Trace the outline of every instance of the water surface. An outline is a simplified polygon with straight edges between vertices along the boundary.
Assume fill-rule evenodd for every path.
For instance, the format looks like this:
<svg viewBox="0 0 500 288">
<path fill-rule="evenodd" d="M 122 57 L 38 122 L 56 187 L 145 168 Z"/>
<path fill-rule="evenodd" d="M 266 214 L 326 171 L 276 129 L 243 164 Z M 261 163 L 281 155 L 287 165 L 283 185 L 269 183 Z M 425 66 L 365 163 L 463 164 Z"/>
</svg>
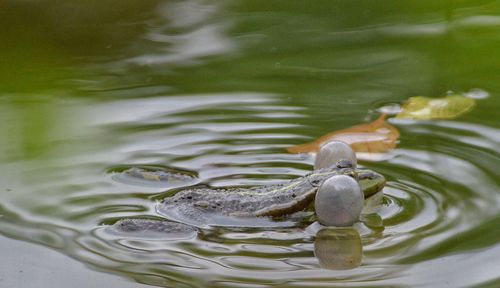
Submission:
<svg viewBox="0 0 500 288">
<path fill-rule="evenodd" d="M 257 1 L 129 1 L 125 4 L 111 0 L 62 5 L 60 1 L 5 1 L 0 11 L 1 36 L 5 45 L 0 45 L 0 235 L 24 242 L 34 243 L 54 253 L 61 253 L 85 265 L 86 272 L 99 271 L 144 284 L 162 287 L 335 287 L 388 287 L 496 287 L 499 283 L 500 231 L 498 162 L 500 157 L 499 84 L 500 7 L 498 1 L 422 1 L 416 3 L 351 1 L 281 2 Z M 381 106 L 399 103 L 414 95 L 441 97 L 450 91 L 464 93 L 475 88 L 485 92 L 472 112 L 453 120 L 418 121 L 388 120 L 402 132 L 396 151 L 382 161 L 360 163 L 385 175 L 388 180 L 382 207 L 368 225 L 357 225 L 358 239 L 350 231 L 340 235 L 354 244 L 350 254 L 362 248 L 361 262 L 346 270 L 330 270 L 317 252 L 320 244 L 335 248 L 341 242 L 319 242 L 315 228 L 293 217 L 291 228 L 216 228 L 181 238 L 163 238 L 117 235 L 109 232 L 106 225 L 128 216 L 161 219 L 155 208 L 156 202 L 173 189 L 199 184 L 215 187 L 273 184 L 303 175 L 312 170 L 313 156 L 288 154 L 284 148 L 312 140 L 326 133 L 375 119 Z M 197 177 L 193 181 L 174 183 L 168 186 L 138 185 L 113 180 L 111 170 L 136 165 L 192 171 Z M 18 255 L 37 254 L 29 246 L 5 245 L 19 250 Z M 29 274 L 34 283 L 51 283 L 37 274 Z M 66 264 L 49 268 L 60 274 Z M 0 282 L 13 276 L 0 274 Z"/>
</svg>

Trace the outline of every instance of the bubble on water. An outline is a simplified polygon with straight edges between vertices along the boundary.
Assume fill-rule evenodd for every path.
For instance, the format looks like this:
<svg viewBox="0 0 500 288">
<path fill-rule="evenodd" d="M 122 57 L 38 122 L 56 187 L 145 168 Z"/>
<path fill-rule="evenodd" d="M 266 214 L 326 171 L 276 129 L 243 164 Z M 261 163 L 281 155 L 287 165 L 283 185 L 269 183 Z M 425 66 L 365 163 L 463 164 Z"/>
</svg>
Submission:
<svg viewBox="0 0 500 288">
<path fill-rule="evenodd" d="M 395 115 L 401 112 L 402 109 L 401 108 L 400 104 L 395 103 L 391 103 L 383 106 L 377 109 L 377 111 L 383 114 L 391 115 Z"/>
<path fill-rule="evenodd" d="M 489 93 L 487 91 L 477 88 L 472 88 L 474 89 L 470 89 L 469 92 L 465 93 L 465 97 L 473 99 L 484 99 L 489 97 Z"/>
</svg>

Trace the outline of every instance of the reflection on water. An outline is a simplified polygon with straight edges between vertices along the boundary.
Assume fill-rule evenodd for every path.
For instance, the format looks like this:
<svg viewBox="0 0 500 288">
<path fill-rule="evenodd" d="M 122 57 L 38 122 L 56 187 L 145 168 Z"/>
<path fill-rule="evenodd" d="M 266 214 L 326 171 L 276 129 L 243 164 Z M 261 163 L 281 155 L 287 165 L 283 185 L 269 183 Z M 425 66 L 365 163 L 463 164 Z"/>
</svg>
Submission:
<svg viewBox="0 0 500 288">
<path fill-rule="evenodd" d="M 293 271 L 296 281 L 313 284 L 321 278 L 338 283 L 339 272 L 322 270 L 320 264 L 332 268 L 348 268 L 361 261 L 359 240 L 363 247 L 363 265 L 343 275 L 355 282 L 369 279 L 375 283 L 398 283 L 394 275 L 406 280 L 408 271 L 414 284 L 421 283 L 416 273 L 429 273 L 424 267 L 447 253 L 472 253 L 467 246 L 454 247 L 448 243 L 470 242 L 473 249 L 489 249 L 490 253 L 500 253 L 491 240 L 473 241 L 469 236 L 476 229 L 495 231 L 495 219 L 500 199 L 497 194 L 496 164 L 490 160 L 499 156 L 494 149 L 498 144 L 500 130 L 491 127 L 447 121 L 415 123 L 393 121 L 404 137 L 396 157 L 385 162 L 371 163 L 370 167 L 384 174 L 389 180 L 377 217 L 366 216 L 358 239 L 351 232 L 325 231 L 315 237 L 302 226 L 286 228 L 219 228 L 200 231 L 198 237 L 150 238 L 105 233 L 101 226 L 128 217 L 145 217 L 161 219 L 155 209 L 155 199 L 161 198 L 166 187 L 116 182 L 107 174 L 110 168 L 123 164 L 149 167 L 166 163 L 183 171 L 197 171 L 199 182 L 213 186 L 272 184 L 307 173 L 313 160 L 309 156 L 289 154 L 284 151 L 292 137 L 302 137 L 294 132 L 299 126 L 283 123 L 280 118 L 260 118 L 262 108 L 268 113 L 297 110 L 278 97 L 254 94 L 250 101 L 246 94 L 162 97 L 138 100 L 97 102 L 77 100 L 58 104 L 61 115 L 51 115 L 64 120 L 65 126 L 41 139 L 48 139 L 51 149 L 33 159 L 5 158 L 2 162 L 2 202 L 0 228 L 3 234 L 55 248 L 98 269 L 128 276 L 142 283 L 163 286 L 179 283 L 199 285 L 221 281 L 232 283 L 264 281 L 275 284 Z M 4 101 L 3 107 L 10 107 L 1 116 L 15 121 L 3 122 L 15 127 L 28 120 L 16 112 L 18 108 Z M 13 138 L 1 146 L 13 151 L 23 151 L 23 145 Z M 486 254 L 477 254 L 477 258 L 463 258 L 459 264 L 487 261 Z M 130 122 L 121 111 L 124 106 L 132 115 Z M 338 255 L 332 258 L 318 256 L 319 251 L 325 251 L 326 255 Z M 339 250 L 346 252 L 349 257 L 340 257 Z M 183 275 L 188 274 L 195 278 L 187 280 Z M 88 135 L 85 141 L 79 141 L 82 135 Z M 485 233 L 488 238 L 497 236 Z"/>
<path fill-rule="evenodd" d="M 323 268 L 335 270 L 352 269 L 361 265 L 362 257 L 362 242 L 359 234 L 354 228 L 326 228 L 321 230 L 317 233 L 314 245 L 315 256 L 318 258 L 320 266 Z"/>
<path fill-rule="evenodd" d="M 153 54 L 145 54 L 127 59 L 127 62 L 134 63 L 140 65 L 178 65 L 183 66 L 196 64 L 204 57 L 221 55 L 232 52 L 234 44 L 225 36 L 224 29 L 224 24 L 219 22 L 209 23 L 211 18 L 215 16 L 217 12 L 216 7 L 207 3 L 203 4 L 198 1 L 184 1 L 180 2 L 168 2 L 161 5 L 157 8 L 158 12 L 166 21 L 160 25 L 156 24 L 148 32 L 144 38 L 158 45 L 159 51 Z"/>
<path fill-rule="evenodd" d="M 164 189 L 171 189 L 177 187 L 186 187 L 197 183 L 197 177 L 195 172 L 183 171 L 169 167 L 147 166 L 138 167 L 136 166 L 130 167 L 124 166 L 126 167 L 114 167 L 108 170 L 112 179 L 118 182 L 131 185 L 144 186 L 161 187 Z"/>
<path fill-rule="evenodd" d="M 0 234 L 57 250 L 96 270 L 116 274 L 141 283 L 165 287 L 214 287 L 271 286 L 310 287 L 343 285 L 358 286 L 390 286 L 465 287 L 498 284 L 499 237 L 498 148 L 500 144 L 498 83 L 498 1 L 468 1 L 459 3 L 419 1 L 410 6 L 392 3 L 359 3 L 322 1 L 304 6 L 298 2 L 237 1 L 223 5 L 199 1 L 174 1 L 145 4 L 134 2 L 119 12 L 95 8 L 117 4 L 112 0 L 75 5 L 56 5 L 52 2 L 5 1 L 0 17 L 7 45 L 1 45 L 0 74 L 0 182 Z M 287 153 L 285 149 L 336 130 L 376 119 L 375 109 L 418 95 L 445 95 L 448 90 L 463 92 L 477 86 L 489 94 L 473 110 L 454 121 L 421 121 L 394 118 L 388 121 L 400 131 L 400 141 L 391 159 L 360 164 L 383 174 L 388 180 L 380 210 L 364 218 L 364 224 L 349 232 L 331 231 L 318 235 L 309 231 L 307 220 L 293 227 L 267 228 L 218 227 L 175 239 L 107 233 L 106 226 L 125 218 L 163 219 L 155 210 L 157 199 L 193 183 L 215 187 L 273 184 L 301 176 L 311 170 L 312 156 Z M 112 180 L 109 170 L 133 167 L 170 167 L 197 175 L 187 183 L 181 181 L 165 186 Z M 77 11 L 88 18 L 55 24 L 51 6 L 66 12 Z M 95 26 L 82 25 L 97 15 L 87 11 L 109 11 L 109 18 Z M 347 253 L 351 258 L 316 259 L 319 250 Z M 29 26 L 22 20 L 35 4 L 40 13 Z M 320 264 L 342 267 L 361 261 L 360 267 L 344 270 L 323 269 Z M 75 33 L 68 36 L 64 27 L 71 27 Z M 92 37 L 80 31 L 88 28 Z"/>
</svg>

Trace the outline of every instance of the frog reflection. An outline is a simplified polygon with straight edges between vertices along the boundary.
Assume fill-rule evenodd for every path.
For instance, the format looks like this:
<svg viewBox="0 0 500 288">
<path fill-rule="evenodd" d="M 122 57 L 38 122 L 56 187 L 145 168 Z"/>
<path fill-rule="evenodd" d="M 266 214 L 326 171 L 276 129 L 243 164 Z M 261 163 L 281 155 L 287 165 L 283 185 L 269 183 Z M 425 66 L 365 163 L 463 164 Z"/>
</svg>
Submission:
<svg viewBox="0 0 500 288">
<path fill-rule="evenodd" d="M 362 242 L 360 234 L 358 231 L 359 227 L 327 227 L 315 222 L 304 231 L 304 237 L 311 233 L 315 233 L 314 248 L 314 254 L 318 260 L 320 267 L 332 270 L 344 270 L 357 268 L 361 265 L 363 253 Z M 123 219 L 108 228 L 108 232 L 132 238 L 137 237 L 146 241 L 148 240 L 163 239 L 167 238 L 171 241 L 181 241 L 196 238 L 199 234 L 198 228 L 180 223 L 163 220 L 147 219 L 139 219 Z"/>
</svg>

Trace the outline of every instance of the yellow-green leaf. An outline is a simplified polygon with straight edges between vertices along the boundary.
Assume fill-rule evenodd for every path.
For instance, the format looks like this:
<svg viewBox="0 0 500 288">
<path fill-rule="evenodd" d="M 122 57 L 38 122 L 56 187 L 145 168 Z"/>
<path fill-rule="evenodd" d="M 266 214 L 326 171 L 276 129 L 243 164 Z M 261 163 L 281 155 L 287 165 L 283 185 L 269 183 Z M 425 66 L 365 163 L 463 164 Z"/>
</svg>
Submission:
<svg viewBox="0 0 500 288">
<path fill-rule="evenodd" d="M 471 110 L 475 105 L 475 100 L 461 95 L 451 95 L 441 98 L 431 98 L 422 96 L 410 97 L 402 107 L 402 111 L 395 117 L 397 118 L 422 120 L 441 119 L 453 119 Z"/>
</svg>

